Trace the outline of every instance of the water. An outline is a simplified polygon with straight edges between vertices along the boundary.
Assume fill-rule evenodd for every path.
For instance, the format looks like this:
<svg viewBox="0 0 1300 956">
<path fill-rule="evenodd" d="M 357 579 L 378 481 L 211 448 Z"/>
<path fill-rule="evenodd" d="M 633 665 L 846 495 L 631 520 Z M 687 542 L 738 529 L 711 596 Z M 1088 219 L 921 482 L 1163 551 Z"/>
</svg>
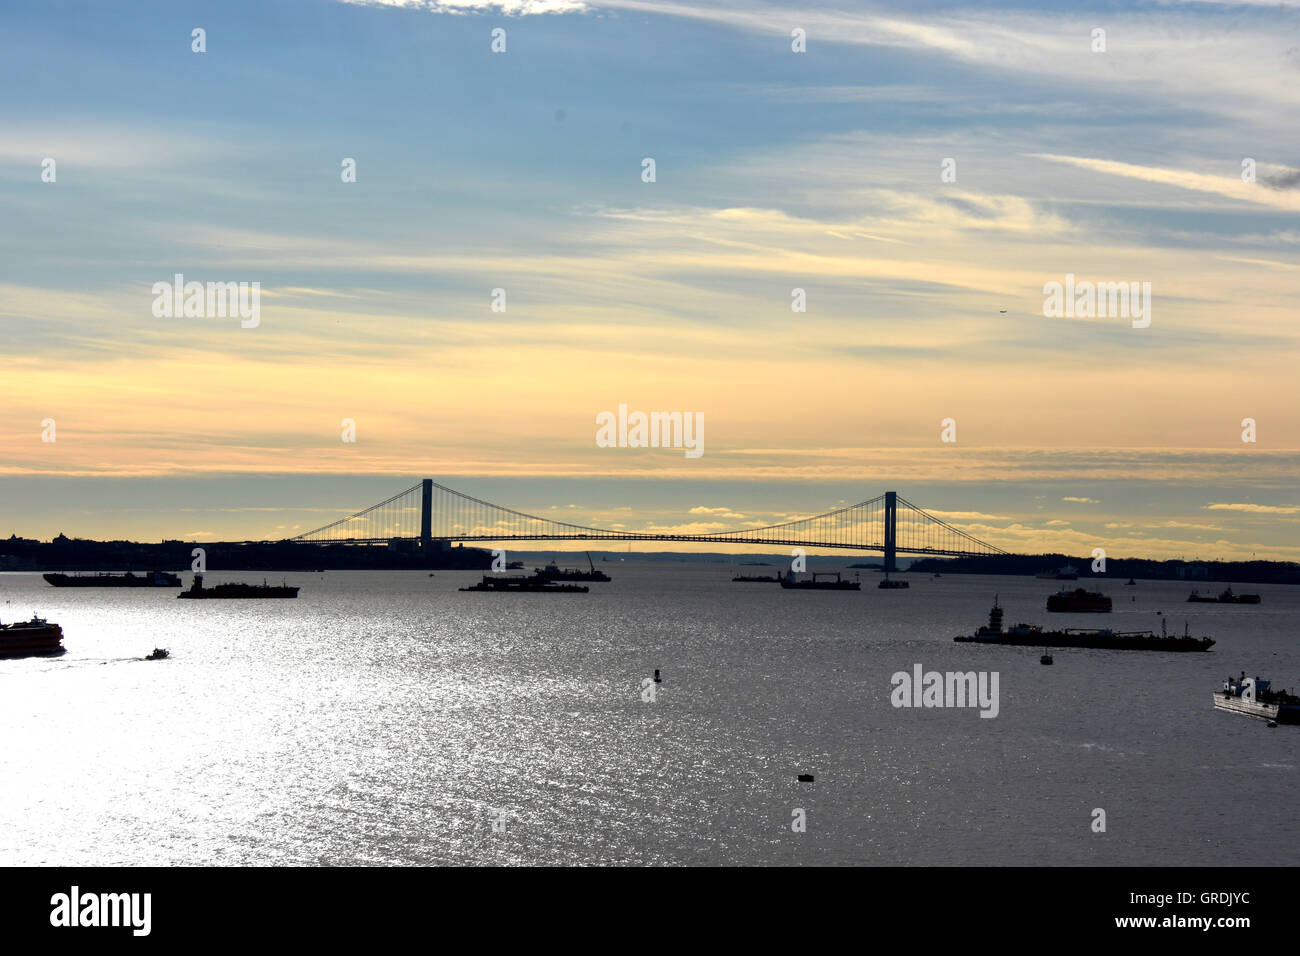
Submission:
<svg viewBox="0 0 1300 956">
<path fill-rule="evenodd" d="M 1042 667 L 1037 648 L 970 647 L 950 640 L 984 622 L 995 591 L 1012 621 L 1049 622 L 1043 604 L 1054 583 L 1011 577 L 913 576 L 909 591 L 878 591 L 870 574 L 862 592 L 788 592 L 769 584 L 731 584 L 734 566 L 609 563 L 614 581 L 577 595 L 458 593 L 470 572 L 287 574 L 303 593 L 291 601 L 178 601 L 175 590 L 55 590 L 34 574 L 0 573 L 0 617 L 7 621 L 37 611 L 64 626 L 69 655 L 0 663 L 0 864 L 1211 864 L 1300 862 L 1295 796 L 1300 730 L 1214 711 L 1210 696 L 1226 675 L 1244 669 L 1288 688 L 1300 683 L 1300 654 L 1295 637 L 1300 588 L 1261 585 L 1262 606 L 1186 605 L 1186 584 L 1108 582 L 1116 614 L 1050 616 L 1052 624 L 1159 630 L 1158 609 L 1220 642 L 1207 654 L 1056 650 L 1054 667 Z M 986 720 L 973 709 L 894 709 L 889 701 L 891 675 L 918 663 L 928 670 L 998 670 L 1001 714 Z M 664 679 L 652 704 L 641 699 L 641 682 L 659 667 Z M 156 645 L 172 649 L 167 662 L 138 660 Z M 1093 808 L 1106 810 L 1107 833 L 1090 830 Z M 807 833 L 791 832 L 796 808 L 806 811 Z M 263 579 L 217 572 L 208 581 Z"/>
</svg>

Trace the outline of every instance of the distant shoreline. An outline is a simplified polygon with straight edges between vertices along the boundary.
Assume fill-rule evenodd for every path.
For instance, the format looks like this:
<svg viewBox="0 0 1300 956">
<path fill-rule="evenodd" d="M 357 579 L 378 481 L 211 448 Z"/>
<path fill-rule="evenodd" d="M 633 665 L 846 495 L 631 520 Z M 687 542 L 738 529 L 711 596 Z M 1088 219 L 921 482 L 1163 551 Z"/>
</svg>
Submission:
<svg viewBox="0 0 1300 956">
<path fill-rule="evenodd" d="M 442 545 L 423 553 L 416 542 L 398 538 L 386 545 L 365 546 L 304 544 L 299 542 L 200 542 L 166 541 L 159 543 L 73 539 L 61 535 L 50 543 L 14 537 L 0 541 L 0 571 L 186 571 L 191 569 L 193 550 L 202 547 L 207 566 L 228 570 L 262 571 L 491 569 L 493 557 L 489 548 Z M 1060 554 L 1006 555 L 899 560 L 901 574 L 999 574 L 1029 576 L 1066 565 L 1076 568 L 1080 579 L 1135 579 L 1183 581 L 1189 583 L 1300 584 L 1300 563 L 1276 561 L 1191 561 L 1136 558 L 1108 558 L 1105 573 L 1092 573 L 1092 558 Z M 691 563 L 783 567 L 791 560 L 788 554 L 657 552 L 509 548 L 508 558 L 528 563 L 556 559 L 561 563 L 585 564 L 588 554 L 597 562 Z M 808 567 L 857 569 L 879 571 L 881 556 L 847 551 L 842 555 L 807 555 Z"/>
</svg>

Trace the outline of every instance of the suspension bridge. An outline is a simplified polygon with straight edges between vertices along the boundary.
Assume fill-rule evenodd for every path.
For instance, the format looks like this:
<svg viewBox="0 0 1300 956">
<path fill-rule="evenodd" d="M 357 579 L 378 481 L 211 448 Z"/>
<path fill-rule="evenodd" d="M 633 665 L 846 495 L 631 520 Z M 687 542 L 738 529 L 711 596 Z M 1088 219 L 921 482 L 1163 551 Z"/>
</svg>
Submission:
<svg viewBox="0 0 1300 956">
<path fill-rule="evenodd" d="M 764 526 L 703 533 L 679 533 L 654 530 L 633 531 L 585 526 L 533 515 L 475 498 L 427 479 L 368 508 L 287 540 L 303 543 L 373 545 L 405 541 L 428 550 L 446 548 L 453 542 L 501 542 L 535 540 L 695 542 L 883 552 L 885 570 L 896 570 L 896 554 L 966 556 L 1008 553 L 930 514 L 890 490 L 872 499 L 824 513 Z"/>
</svg>

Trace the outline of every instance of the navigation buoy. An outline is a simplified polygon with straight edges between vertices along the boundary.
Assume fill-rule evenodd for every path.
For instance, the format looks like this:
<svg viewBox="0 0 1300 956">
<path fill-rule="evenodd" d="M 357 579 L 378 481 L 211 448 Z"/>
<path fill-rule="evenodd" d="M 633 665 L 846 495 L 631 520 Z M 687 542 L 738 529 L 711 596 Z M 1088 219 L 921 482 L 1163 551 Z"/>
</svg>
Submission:
<svg viewBox="0 0 1300 956">
<path fill-rule="evenodd" d="M 796 779 L 800 782 L 809 783 L 814 781 L 814 776 L 810 774 L 799 774 Z"/>
</svg>

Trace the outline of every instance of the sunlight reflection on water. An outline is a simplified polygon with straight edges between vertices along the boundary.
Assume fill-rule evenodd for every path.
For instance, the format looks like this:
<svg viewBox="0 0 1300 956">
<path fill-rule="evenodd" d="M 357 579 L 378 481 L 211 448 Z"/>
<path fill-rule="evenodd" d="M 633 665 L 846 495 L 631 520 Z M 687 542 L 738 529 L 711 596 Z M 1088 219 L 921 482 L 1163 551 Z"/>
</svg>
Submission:
<svg viewBox="0 0 1300 956">
<path fill-rule="evenodd" d="M 1055 668 L 1041 669 L 1036 650 L 955 646 L 950 638 L 983 622 L 994 590 L 1013 618 L 1044 622 L 1045 583 L 1022 578 L 918 577 L 909 592 L 876 591 L 869 575 L 861 593 L 801 593 L 730 582 L 731 566 L 625 565 L 587 595 L 459 594 L 469 572 L 286 574 L 304 589 L 297 601 L 176 601 L 174 591 L 55 591 L 33 574 L 0 574 L 4 621 L 39 611 L 64 626 L 68 656 L 1 663 L 0 863 L 7 864 L 1035 863 L 1220 864 L 1228 848 L 1258 863 L 1295 864 L 1300 854 L 1294 813 L 1296 730 L 1213 712 L 1209 695 L 1228 672 L 1246 668 L 1290 687 L 1300 666 L 1288 625 L 1300 608 L 1300 588 L 1267 587 L 1262 607 L 1185 609 L 1183 585 L 1143 583 L 1107 624 L 1158 629 L 1157 608 L 1220 640 L 1213 653 L 1192 655 L 1057 651 Z M 1001 675 L 1001 715 L 985 721 L 969 710 L 896 710 L 889 705 L 890 675 L 918 663 L 937 670 L 997 669 Z M 658 666 L 665 675 L 653 704 L 641 700 L 641 682 Z M 1111 832 L 1092 834 L 1089 813 L 1106 807 Z M 790 831 L 794 808 L 807 810 L 808 832 Z M 154 645 L 172 649 L 167 662 L 140 661 Z"/>
</svg>

